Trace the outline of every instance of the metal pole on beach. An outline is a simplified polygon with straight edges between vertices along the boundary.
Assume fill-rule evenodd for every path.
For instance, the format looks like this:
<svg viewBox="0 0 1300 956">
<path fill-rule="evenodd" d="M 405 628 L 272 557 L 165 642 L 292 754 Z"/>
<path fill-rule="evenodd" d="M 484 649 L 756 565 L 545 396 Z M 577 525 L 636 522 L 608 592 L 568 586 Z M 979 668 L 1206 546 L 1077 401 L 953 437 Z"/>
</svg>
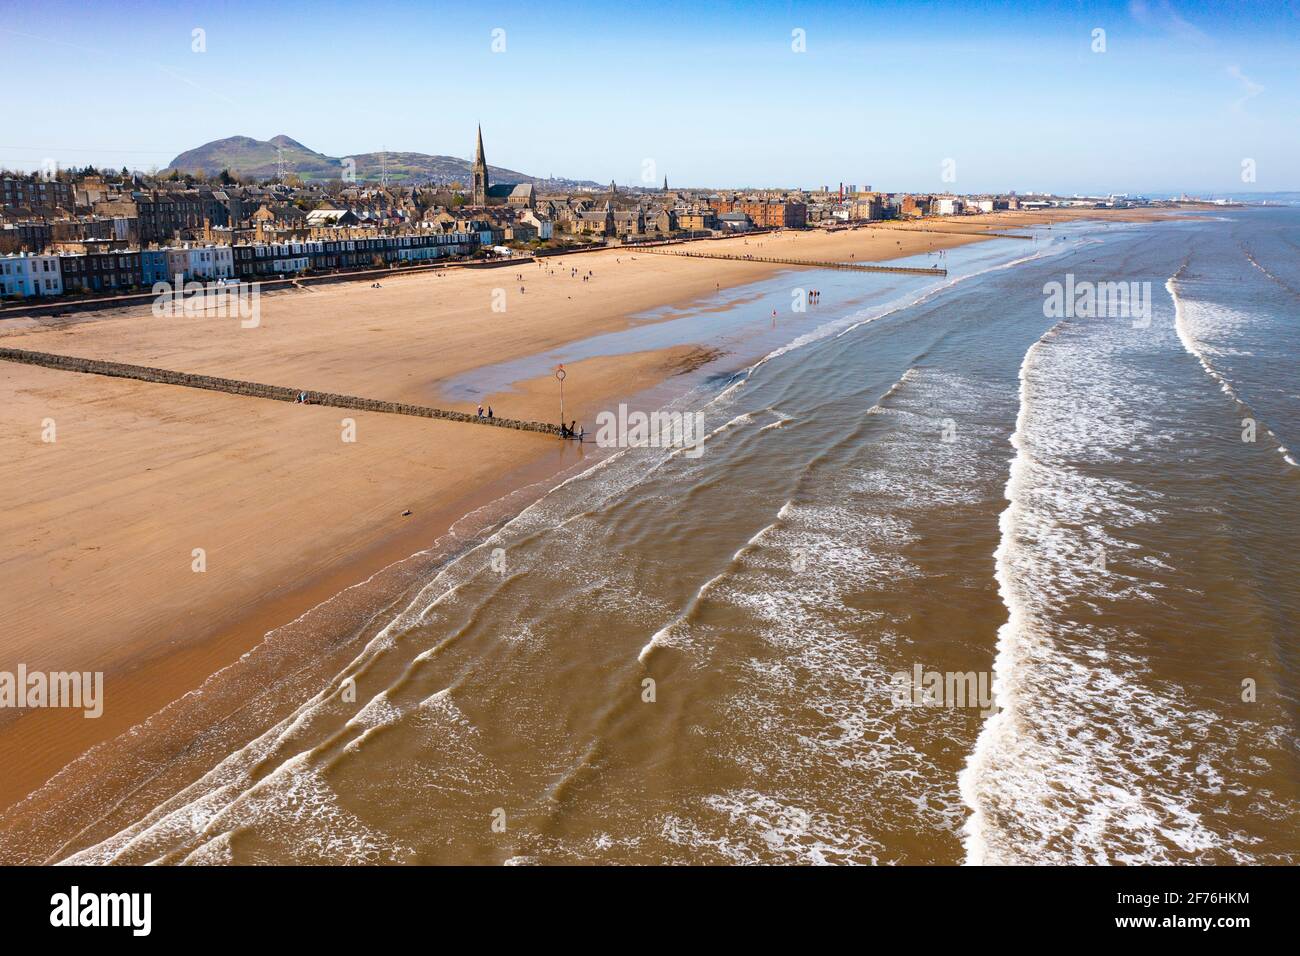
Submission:
<svg viewBox="0 0 1300 956">
<path fill-rule="evenodd" d="M 556 367 L 555 376 L 559 382 L 560 396 L 560 404 L 561 420 L 560 422 L 562 433 L 565 426 L 564 411 L 563 386 L 563 382 L 567 374 L 562 364 Z"/>
</svg>

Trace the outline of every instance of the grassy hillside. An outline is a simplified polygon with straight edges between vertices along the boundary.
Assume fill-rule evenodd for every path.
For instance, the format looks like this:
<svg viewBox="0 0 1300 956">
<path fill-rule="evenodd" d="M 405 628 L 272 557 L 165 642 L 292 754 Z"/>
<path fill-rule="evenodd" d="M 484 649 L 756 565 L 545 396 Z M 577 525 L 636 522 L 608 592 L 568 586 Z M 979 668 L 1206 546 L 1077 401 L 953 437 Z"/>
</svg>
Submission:
<svg viewBox="0 0 1300 956">
<path fill-rule="evenodd" d="M 333 157 L 317 152 L 286 136 L 280 135 L 268 141 L 261 141 L 245 136 L 235 136 L 211 142 L 180 154 L 169 164 L 168 170 L 192 173 L 200 170 L 211 177 L 226 169 L 235 174 L 263 179 L 276 176 L 282 168 L 285 174 L 295 174 L 305 181 L 342 178 L 344 157 Z M 472 162 L 457 157 L 409 152 L 383 152 L 352 154 L 357 180 L 378 181 L 385 170 L 390 182 L 436 181 L 469 183 Z M 489 166 L 489 175 L 494 182 L 550 182 L 544 179 L 504 168 Z M 560 181 L 567 184 L 595 186 L 595 183 Z"/>
</svg>

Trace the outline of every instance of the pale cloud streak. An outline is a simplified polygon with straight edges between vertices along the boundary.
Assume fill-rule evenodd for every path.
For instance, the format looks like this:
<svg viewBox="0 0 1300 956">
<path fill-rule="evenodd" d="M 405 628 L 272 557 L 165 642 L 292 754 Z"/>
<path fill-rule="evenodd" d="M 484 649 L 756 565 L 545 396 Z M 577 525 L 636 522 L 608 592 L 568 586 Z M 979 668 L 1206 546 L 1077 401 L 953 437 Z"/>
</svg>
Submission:
<svg viewBox="0 0 1300 956">
<path fill-rule="evenodd" d="M 1161 32 L 1172 38 L 1201 46 L 1213 46 L 1213 39 L 1184 18 L 1168 0 L 1129 0 L 1129 13 L 1138 23 Z M 1225 71 L 1238 85 L 1240 95 L 1230 104 L 1233 112 L 1244 112 L 1247 102 L 1264 92 L 1265 87 L 1242 72 L 1237 64 L 1225 66 Z"/>
<path fill-rule="evenodd" d="M 1265 88 L 1244 74 L 1237 65 L 1231 65 L 1226 68 L 1227 73 L 1240 83 L 1243 95 L 1233 103 L 1232 110 L 1241 112 L 1248 101 L 1263 92 Z"/>
<path fill-rule="evenodd" d="M 1159 0 L 1153 3 L 1146 0 L 1130 0 L 1129 11 L 1135 20 L 1144 25 L 1153 27 L 1179 39 L 1201 43 L 1209 42 L 1209 38 L 1205 33 L 1181 16 L 1168 0 Z"/>
</svg>

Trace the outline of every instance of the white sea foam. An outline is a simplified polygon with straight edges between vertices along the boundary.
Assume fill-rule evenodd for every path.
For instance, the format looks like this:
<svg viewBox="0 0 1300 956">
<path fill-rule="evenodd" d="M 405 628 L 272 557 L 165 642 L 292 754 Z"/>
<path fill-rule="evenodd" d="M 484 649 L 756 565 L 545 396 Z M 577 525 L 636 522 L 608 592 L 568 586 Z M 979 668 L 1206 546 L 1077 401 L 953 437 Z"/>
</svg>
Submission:
<svg viewBox="0 0 1300 956">
<path fill-rule="evenodd" d="M 662 822 L 662 835 L 669 841 L 689 848 L 694 855 L 705 848 L 734 864 L 767 863 L 775 861 L 819 865 L 849 862 L 878 862 L 882 847 L 839 812 L 806 802 L 804 795 L 762 793 L 747 788 L 712 795 L 704 799 L 698 813 L 691 818 L 675 813 Z"/>
<path fill-rule="evenodd" d="M 768 534 L 778 528 L 790 512 L 793 502 L 788 500 L 779 510 L 775 521 L 762 528 L 748 539 L 746 543 L 732 556 L 730 567 L 711 578 L 698 588 L 690 598 L 685 608 L 668 623 L 655 632 L 636 655 L 639 663 L 644 664 L 656 648 L 667 646 L 689 646 L 681 638 L 687 629 L 686 624 L 692 614 L 716 586 L 720 584 L 751 550 Z"/>
<path fill-rule="evenodd" d="M 766 431 L 772 429 L 778 429 L 794 421 L 794 418 L 775 408 L 770 408 L 766 410 L 777 418 L 776 420 L 761 427 L 759 431 Z"/>
<path fill-rule="evenodd" d="M 1161 570 L 1177 573 L 1178 560 L 1173 555 L 1145 553 L 1139 544 L 1171 505 L 1164 494 L 1105 474 L 1111 460 L 1130 460 L 1170 423 L 1149 423 L 1141 416 L 1154 405 L 1138 370 L 1123 351 L 1149 347 L 1150 337 L 1134 337 L 1121 323 L 1059 323 L 1027 350 L 1020 368 L 1019 406 L 995 560 L 995 579 L 1008 616 L 997 634 L 993 691 L 999 709 L 987 719 L 957 781 L 969 813 L 963 829 L 967 864 L 1184 862 L 1209 858 L 1248 862 L 1256 850 L 1251 839 L 1205 819 L 1206 802 L 1236 759 L 1243 725 L 1192 701 L 1194 696 L 1154 672 L 1140 634 L 1075 619 L 1077 606 L 1114 612 L 1130 602 L 1159 602 Z M 1097 554 L 1112 563 L 1095 566 Z"/>
<path fill-rule="evenodd" d="M 975 500 L 997 464 L 979 465 L 979 446 L 992 440 L 991 430 L 974 421 L 990 400 L 977 383 L 936 369 L 911 369 L 888 390 L 887 426 L 872 438 L 873 454 L 859 467 L 817 478 L 802 496 L 782 504 L 776 521 L 764 527 L 737 553 L 724 578 L 710 582 L 706 600 L 746 615 L 736 627 L 762 646 L 744 664 L 741 689 L 725 701 L 725 726 L 748 728 L 714 740 L 718 753 L 764 783 L 764 790 L 740 789 L 709 795 L 700 806 L 681 809 L 664 819 L 662 837 L 697 854 L 715 853 L 732 861 L 883 862 L 900 859 L 882 845 L 879 827 L 847 808 L 873 805 L 896 825 L 937 833 L 955 833 L 965 813 L 953 779 L 937 767 L 929 744 L 949 737 L 960 714 L 896 708 L 890 696 L 892 674 L 913 654 L 891 615 L 912 613 L 906 608 L 886 613 L 862 598 L 874 590 L 889 594 L 920 580 L 923 572 L 906 555 L 918 539 L 912 515 L 931 517 L 945 502 Z M 721 637 L 688 620 L 680 624 L 700 657 L 708 654 Z M 790 830 L 784 821 L 803 806 L 846 807 Z M 944 442 L 939 436 L 948 415 L 966 420 L 960 442 Z"/>
<path fill-rule="evenodd" d="M 1198 360 L 1204 370 L 1219 386 L 1222 392 L 1244 409 L 1250 412 L 1250 407 L 1238 393 L 1228 379 L 1211 361 L 1211 354 L 1227 355 L 1236 353 L 1226 346 L 1216 346 L 1208 340 L 1211 335 L 1230 334 L 1249 324 L 1250 318 L 1241 313 L 1227 308 L 1189 299 L 1179 288 L 1178 273 L 1168 279 L 1165 286 L 1174 302 L 1175 314 L 1175 329 L 1186 351 Z M 1297 462 L 1279 441 L 1280 453 L 1287 464 L 1296 467 Z M 1265 432 L 1277 442 L 1275 433 L 1265 426 Z M 1257 418 L 1252 411 L 1250 417 Z"/>
<path fill-rule="evenodd" d="M 997 711 L 988 717 L 965 768 L 959 775 L 958 786 L 971 813 L 964 827 L 967 864 L 978 865 L 988 862 L 987 821 L 979 788 L 989 770 L 994 751 L 1005 748 L 1016 736 L 1018 678 L 1028 636 L 1025 632 L 1025 611 L 1012 586 L 1010 551 L 1016 534 L 1020 492 L 1024 474 L 1029 466 L 1029 453 L 1026 447 L 1026 423 L 1028 415 L 1027 373 L 1042 339 L 1027 350 L 1019 371 L 1019 410 L 1010 443 L 1017 452 L 1011 463 L 1005 494 L 1008 504 L 999 517 L 1001 537 L 994 555 L 998 590 L 1008 613 L 1008 620 L 1000 627 L 997 638 L 992 689 Z"/>
</svg>

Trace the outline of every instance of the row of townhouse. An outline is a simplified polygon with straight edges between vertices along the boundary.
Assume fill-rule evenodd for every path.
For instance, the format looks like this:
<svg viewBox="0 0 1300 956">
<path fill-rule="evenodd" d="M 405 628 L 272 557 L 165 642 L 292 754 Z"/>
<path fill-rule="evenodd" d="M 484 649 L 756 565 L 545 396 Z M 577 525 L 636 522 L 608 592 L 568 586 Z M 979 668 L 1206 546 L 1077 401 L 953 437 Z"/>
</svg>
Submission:
<svg viewBox="0 0 1300 956">
<path fill-rule="evenodd" d="M 110 291 L 129 291 L 141 282 L 141 253 L 136 250 L 115 250 L 95 253 L 68 253 L 55 255 L 62 276 L 63 292 L 70 293 Z"/>
<path fill-rule="evenodd" d="M 222 190 L 200 189 L 163 192 L 155 190 L 133 192 L 129 201 L 119 202 L 112 209 L 134 209 L 141 243 L 166 241 L 182 231 L 193 231 L 203 228 L 205 224 L 212 226 L 228 226 L 242 216 L 242 204 L 234 200 Z"/>
<path fill-rule="evenodd" d="M 184 281 L 234 278 L 233 257 L 231 246 L 207 246 L 143 250 L 105 250 L 83 253 L 20 254 L 0 256 L 0 297 L 39 297 L 88 292 L 126 292 L 141 286 L 150 287 L 158 281 L 176 282 L 178 275 Z"/>
<path fill-rule="evenodd" d="M 138 250 L 100 250 L 83 253 L 39 254 L 24 253 L 0 256 L 0 297 L 52 296 L 80 292 L 122 292 L 163 282 L 236 279 L 249 280 L 307 272 L 372 268 L 407 262 L 421 262 L 469 254 L 479 248 L 484 232 L 427 232 L 421 234 L 222 245 L 217 244 Z"/>
<path fill-rule="evenodd" d="M 480 234 L 467 232 L 430 232 L 421 234 L 339 239 L 316 239 L 236 245 L 233 250 L 235 273 L 241 280 L 311 271 L 340 270 L 380 267 L 399 262 L 419 262 L 469 254 L 480 246 Z"/>
<path fill-rule="evenodd" d="M 43 252 L 52 240 L 52 225 L 46 220 L 22 220 L 14 222 L 0 222 L 0 254 L 20 252 L 24 251 L 36 253 Z"/>
<path fill-rule="evenodd" d="M 0 206 L 16 209 L 50 209 L 61 208 L 71 212 L 75 206 L 74 187 L 70 182 L 39 176 L 19 178 L 5 176 L 0 181 Z"/>
<path fill-rule="evenodd" d="M 48 220 L 24 220 L 0 223 L 0 254 L 24 251 L 34 253 L 49 252 L 57 243 L 80 242 L 91 240 L 114 241 L 134 244 L 137 239 L 136 221 L 123 217 L 83 217 Z"/>
<path fill-rule="evenodd" d="M 23 253 L 21 254 L 0 256 L 0 296 L 18 296 L 22 297 L 60 295 L 63 291 L 58 256 Z"/>
<path fill-rule="evenodd" d="M 235 276 L 233 250 L 230 245 L 204 245 L 178 248 L 149 249 L 140 251 L 140 268 L 141 284 L 148 286 L 160 281 L 175 283 L 177 276 L 183 277 L 183 281 L 229 279 Z"/>
</svg>

